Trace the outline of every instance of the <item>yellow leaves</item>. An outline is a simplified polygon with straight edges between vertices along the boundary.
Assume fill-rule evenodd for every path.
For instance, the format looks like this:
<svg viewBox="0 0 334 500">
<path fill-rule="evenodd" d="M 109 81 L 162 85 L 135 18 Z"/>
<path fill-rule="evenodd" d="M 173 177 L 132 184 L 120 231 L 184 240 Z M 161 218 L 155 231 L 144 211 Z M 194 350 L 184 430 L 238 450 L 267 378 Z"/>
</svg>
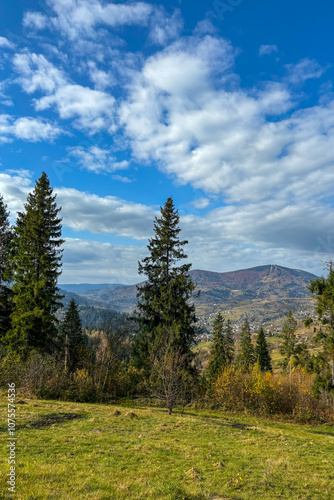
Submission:
<svg viewBox="0 0 334 500">
<path fill-rule="evenodd" d="M 267 415 L 276 414 L 290 414 L 298 421 L 310 421 L 318 416 L 323 410 L 320 403 L 312 396 L 312 390 L 314 375 L 309 374 L 302 368 L 296 367 L 287 374 L 274 374 L 270 372 L 262 373 L 256 364 L 252 370 L 246 373 L 240 369 L 230 366 L 220 373 L 214 386 L 214 397 L 217 403 L 225 409 L 254 412 Z"/>
</svg>

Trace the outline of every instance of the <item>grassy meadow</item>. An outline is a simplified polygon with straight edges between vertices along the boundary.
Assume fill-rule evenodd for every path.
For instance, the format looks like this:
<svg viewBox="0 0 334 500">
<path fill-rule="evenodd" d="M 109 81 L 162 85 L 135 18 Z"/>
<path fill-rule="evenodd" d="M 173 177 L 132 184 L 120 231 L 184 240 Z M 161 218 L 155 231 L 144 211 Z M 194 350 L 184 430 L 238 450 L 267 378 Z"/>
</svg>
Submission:
<svg viewBox="0 0 334 500">
<path fill-rule="evenodd" d="M 49 499 L 78 499 L 105 500 L 109 499 L 222 500 L 274 500 L 278 499 L 325 500 L 333 499 L 334 483 L 333 459 L 334 429 L 329 426 L 304 426 L 215 411 L 188 409 L 183 415 L 177 411 L 169 417 L 163 408 L 124 404 L 107 405 L 18 399 L 16 413 L 17 432 L 16 467 L 16 494 L 7 493 L 6 478 L 9 469 L 6 453 L 1 454 L 1 468 L 2 472 L 0 498 L 12 498 L 26 500 Z M 4 451 L 8 434 L 4 418 L 1 427 L 2 446 Z M 4 394 L 0 399 L 2 415 L 6 415 L 7 402 Z"/>
</svg>

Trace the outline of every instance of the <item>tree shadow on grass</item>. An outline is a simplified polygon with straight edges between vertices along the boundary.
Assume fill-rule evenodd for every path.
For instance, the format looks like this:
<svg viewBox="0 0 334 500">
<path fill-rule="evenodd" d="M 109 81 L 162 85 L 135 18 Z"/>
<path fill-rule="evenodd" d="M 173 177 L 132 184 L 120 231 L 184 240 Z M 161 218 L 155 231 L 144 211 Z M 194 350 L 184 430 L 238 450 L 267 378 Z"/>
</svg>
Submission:
<svg viewBox="0 0 334 500">
<path fill-rule="evenodd" d="M 39 420 L 30 423 L 23 426 L 25 428 L 34 428 L 32 429 L 47 427 L 51 426 L 54 424 L 62 423 L 68 421 L 78 419 L 87 418 L 86 415 L 73 413 L 49 413 L 51 414 L 44 415 L 39 418 Z"/>
<path fill-rule="evenodd" d="M 222 417 L 210 415 L 199 415 L 194 413 L 188 412 L 174 411 L 170 417 L 177 416 L 191 416 L 196 417 L 200 420 L 207 423 L 212 423 L 218 425 L 244 430 L 252 430 L 249 425 L 238 422 L 226 420 L 226 417 Z M 167 414 L 167 410 L 162 408 L 156 408 L 151 411 L 158 412 Z M 224 418 L 224 422 L 218 421 Z"/>
<path fill-rule="evenodd" d="M 311 433 L 325 435 L 329 436 L 334 437 L 334 430 L 333 432 L 329 432 L 314 430 L 310 431 Z"/>
</svg>

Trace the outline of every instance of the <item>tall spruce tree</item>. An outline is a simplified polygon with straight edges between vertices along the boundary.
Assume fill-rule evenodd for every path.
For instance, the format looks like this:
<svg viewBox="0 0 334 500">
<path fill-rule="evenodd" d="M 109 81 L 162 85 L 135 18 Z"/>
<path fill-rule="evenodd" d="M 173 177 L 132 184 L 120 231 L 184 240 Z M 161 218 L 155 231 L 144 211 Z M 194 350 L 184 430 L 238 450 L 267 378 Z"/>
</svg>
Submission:
<svg viewBox="0 0 334 500">
<path fill-rule="evenodd" d="M 272 371 L 272 364 L 267 341 L 265 335 L 262 325 L 258 332 L 256 340 L 255 351 L 255 358 L 259 365 L 261 371 L 264 372 L 268 371 Z"/>
<path fill-rule="evenodd" d="M 234 338 L 233 331 L 230 318 L 228 319 L 225 325 L 224 345 L 225 349 L 226 362 L 229 364 L 233 363 L 235 355 L 235 343 Z"/>
<path fill-rule="evenodd" d="M 13 233 L 9 223 L 9 213 L 1 195 L 0 196 L 0 343 L 9 330 L 11 325 L 10 318 L 13 294 L 10 285 L 11 275 L 9 258 L 10 260 L 10 250 Z"/>
<path fill-rule="evenodd" d="M 251 340 L 250 326 L 247 318 L 246 318 L 242 327 L 240 335 L 240 351 L 238 355 L 237 363 L 243 370 L 247 371 L 255 364 L 255 360 L 254 347 Z"/>
<path fill-rule="evenodd" d="M 54 349 L 58 332 L 57 325 L 56 313 L 61 304 L 62 297 L 57 286 L 57 281 L 61 271 L 61 246 L 63 242 L 61 238 L 61 219 L 58 215 L 60 211 L 56 203 L 56 198 L 50 185 L 47 175 L 44 171 L 41 176 L 36 182 L 33 192 L 28 195 L 25 211 L 18 213 L 13 242 L 14 246 L 13 273 L 14 284 L 13 289 L 15 295 L 12 316 L 11 314 L 12 327 L 6 336 L 6 340 L 10 348 L 18 352 L 25 358 L 32 349 L 41 352 L 48 352 Z"/>
<path fill-rule="evenodd" d="M 187 242 L 179 240 L 179 215 L 170 196 L 161 210 L 161 218 L 156 217 L 154 223 L 154 230 L 155 236 L 149 240 L 148 248 L 150 255 L 139 262 L 139 274 L 146 276 L 146 281 L 140 287 L 137 295 L 138 299 L 136 315 L 139 327 L 133 346 L 133 353 L 137 366 L 141 366 L 149 373 L 150 367 L 166 348 L 175 350 L 180 358 L 184 360 L 189 370 L 193 355 L 190 347 L 195 341 L 197 329 L 196 322 L 195 307 L 189 301 L 194 289 L 194 285 L 189 275 L 191 264 L 183 264 L 179 265 L 179 261 L 188 258 L 183 249 Z"/>
<path fill-rule="evenodd" d="M 282 370 L 285 371 L 293 357 L 296 353 L 297 341 L 295 332 L 297 328 L 297 322 L 293 315 L 291 310 L 289 310 L 283 323 L 282 336 L 282 340 L 279 346 L 279 351 L 282 356 L 283 354 L 283 359 L 281 363 Z"/>
<path fill-rule="evenodd" d="M 329 262 L 329 273 L 327 277 L 321 277 L 311 281 L 309 289 L 316 302 L 316 311 L 320 320 L 322 325 L 317 334 L 317 340 L 322 346 L 322 351 L 318 356 L 316 367 L 318 373 L 316 383 L 316 387 L 334 391 L 334 272 L 332 262 Z"/>
<path fill-rule="evenodd" d="M 209 375 L 209 379 L 212 381 L 216 378 L 219 373 L 226 364 L 227 360 L 225 340 L 224 327 L 224 319 L 220 311 L 219 311 L 214 319 L 213 324 L 212 333 L 213 341 L 209 363 L 208 371 Z"/>
<path fill-rule="evenodd" d="M 83 353 L 84 345 L 84 339 L 82 329 L 82 325 L 77 305 L 74 299 L 71 299 L 62 325 L 62 331 L 65 349 L 65 370 L 72 372 L 77 368 Z"/>
</svg>

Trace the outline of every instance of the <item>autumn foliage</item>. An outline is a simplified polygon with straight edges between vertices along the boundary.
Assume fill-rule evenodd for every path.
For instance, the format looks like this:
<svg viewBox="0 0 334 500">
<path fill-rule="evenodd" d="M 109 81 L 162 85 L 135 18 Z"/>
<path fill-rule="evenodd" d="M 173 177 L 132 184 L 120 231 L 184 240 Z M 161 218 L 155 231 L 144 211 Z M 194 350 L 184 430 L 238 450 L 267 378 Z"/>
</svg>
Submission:
<svg viewBox="0 0 334 500">
<path fill-rule="evenodd" d="M 314 397 L 312 392 L 314 375 L 307 373 L 302 367 L 293 368 L 289 374 L 273 374 L 269 372 L 261 372 L 258 363 L 247 374 L 241 369 L 231 365 L 226 367 L 219 375 L 213 387 L 213 405 L 225 410 L 242 411 L 267 416 L 271 415 L 288 416 L 300 423 L 313 422 L 327 422 L 333 420 L 333 414 L 325 403 Z"/>
</svg>

